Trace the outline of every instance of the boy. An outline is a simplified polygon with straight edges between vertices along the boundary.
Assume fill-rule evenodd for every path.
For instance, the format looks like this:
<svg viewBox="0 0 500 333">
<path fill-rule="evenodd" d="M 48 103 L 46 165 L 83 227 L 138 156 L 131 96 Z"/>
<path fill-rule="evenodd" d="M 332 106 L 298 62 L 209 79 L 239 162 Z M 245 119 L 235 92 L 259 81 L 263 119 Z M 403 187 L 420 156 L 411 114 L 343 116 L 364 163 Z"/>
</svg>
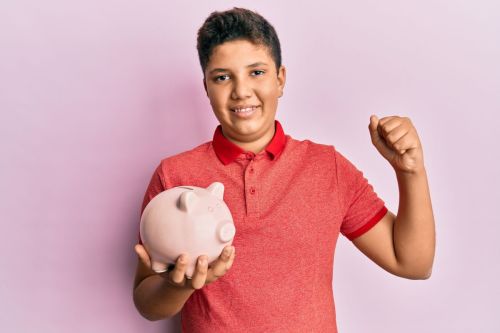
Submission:
<svg viewBox="0 0 500 333">
<path fill-rule="evenodd" d="M 227 11 L 211 13 L 198 32 L 198 50 L 204 77 L 204 86 L 214 113 L 220 124 L 215 131 L 213 140 L 186 152 L 164 159 L 157 168 L 147 189 L 142 208 L 158 193 L 174 186 L 189 185 L 205 187 L 214 181 L 221 181 L 225 186 L 224 199 L 232 213 L 237 232 L 232 245 L 225 248 L 218 260 L 207 267 L 206 256 L 197 257 L 196 270 L 191 280 L 185 279 L 184 271 L 189 259 L 185 253 L 179 257 L 174 268 L 162 274 L 156 274 L 151 270 L 149 257 L 141 243 L 135 246 L 139 259 L 134 286 L 134 302 L 140 313 L 151 321 L 170 317 L 182 310 L 182 328 L 188 332 L 337 332 L 332 287 L 333 256 L 339 232 L 349 238 L 355 246 L 377 264 L 392 274 L 411 279 L 425 279 L 430 276 L 434 255 L 435 242 L 434 223 L 421 146 L 417 133 L 409 119 L 400 117 L 370 118 L 369 130 L 374 146 L 395 170 L 400 192 L 400 202 L 397 216 L 388 211 L 361 173 L 332 146 L 296 140 L 285 134 L 281 125 L 275 118 L 279 98 L 283 93 L 287 70 L 282 66 L 279 41 L 274 28 L 259 14 L 239 8 Z"/>
</svg>

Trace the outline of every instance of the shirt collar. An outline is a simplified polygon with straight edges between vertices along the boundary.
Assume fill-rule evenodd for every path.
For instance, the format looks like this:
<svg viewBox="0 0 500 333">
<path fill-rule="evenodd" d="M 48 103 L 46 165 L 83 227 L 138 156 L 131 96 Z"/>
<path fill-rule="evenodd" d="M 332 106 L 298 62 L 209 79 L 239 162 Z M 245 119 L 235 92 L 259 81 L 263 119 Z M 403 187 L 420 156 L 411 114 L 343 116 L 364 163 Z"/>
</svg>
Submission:
<svg viewBox="0 0 500 333">
<path fill-rule="evenodd" d="M 218 125 L 215 131 L 212 143 L 215 152 L 220 161 L 225 165 L 226 165 L 234 161 L 240 154 L 245 153 L 243 149 L 227 139 L 223 134 L 221 125 Z M 275 120 L 275 133 L 272 139 L 266 147 L 265 150 L 270 156 L 272 160 L 276 159 L 280 155 L 284 148 L 286 140 L 284 132 L 279 121 Z"/>
</svg>

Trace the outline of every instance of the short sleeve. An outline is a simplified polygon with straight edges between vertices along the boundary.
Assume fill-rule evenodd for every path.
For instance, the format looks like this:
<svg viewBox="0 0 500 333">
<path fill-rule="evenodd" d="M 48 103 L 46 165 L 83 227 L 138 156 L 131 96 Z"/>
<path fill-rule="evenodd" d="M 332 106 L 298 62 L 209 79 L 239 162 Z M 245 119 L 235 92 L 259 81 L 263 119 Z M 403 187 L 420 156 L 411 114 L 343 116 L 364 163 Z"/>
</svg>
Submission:
<svg viewBox="0 0 500 333">
<path fill-rule="evenodd" d="M 356 168 L 350 161 L 338 152 L 335 152 L 335 156 L 337 175 L 337 183 L 339 191 L 339 199 L 341 208 L 343 212 L 343 217 L 340 232 L 351 241 L 368 231 L 382 219 L 388 211 L 384 203 L 378 196 L 361 171 Z"/>
<path fill-rule="evenodd" d="M 164 184 L 161 163 L 155 170 L 152 176 L 144 196 L 142 205 L 141 210 L 141 217 L 145 208 L 150 201 L 157 195 L 165 190 Z M 142 243 L 140 235 L 140 230 L 138 236 L 139 240 L 139 244 L 143 244 Z"/>
</svg>

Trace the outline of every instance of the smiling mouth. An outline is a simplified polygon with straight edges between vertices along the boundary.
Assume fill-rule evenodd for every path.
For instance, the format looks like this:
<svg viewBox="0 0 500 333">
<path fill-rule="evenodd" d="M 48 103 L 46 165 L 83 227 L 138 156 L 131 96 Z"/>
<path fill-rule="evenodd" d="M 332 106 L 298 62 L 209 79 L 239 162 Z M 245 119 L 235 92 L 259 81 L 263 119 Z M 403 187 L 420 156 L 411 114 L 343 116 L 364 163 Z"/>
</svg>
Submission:
<svg viewBox="0 0 500 333">
<path fill-rule="evenodd" d="M 233 112 L 238 113 L 249 113 L 255 110 L 261 106 L 250 106 L 248 107 L 243 107 L 229 109 Z"/>
</svg>

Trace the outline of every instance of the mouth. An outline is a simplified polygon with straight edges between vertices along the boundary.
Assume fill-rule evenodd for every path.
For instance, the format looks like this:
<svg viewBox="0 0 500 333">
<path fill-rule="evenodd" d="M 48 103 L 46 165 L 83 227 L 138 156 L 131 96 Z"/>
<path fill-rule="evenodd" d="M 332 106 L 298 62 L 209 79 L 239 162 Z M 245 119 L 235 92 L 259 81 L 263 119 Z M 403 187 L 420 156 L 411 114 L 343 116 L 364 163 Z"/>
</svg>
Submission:
<svg viewBox="0 0 500 333">
<path fill-rule="evenodd" d="M 253 113 L 256 109 L 260 107 L 261 106 L 253 106 L 249 105 L 251 106 L 239 106 L 234 108 L 230 108 L 231 111 L 238 114 L 248 114 Z"/>
</svg>

